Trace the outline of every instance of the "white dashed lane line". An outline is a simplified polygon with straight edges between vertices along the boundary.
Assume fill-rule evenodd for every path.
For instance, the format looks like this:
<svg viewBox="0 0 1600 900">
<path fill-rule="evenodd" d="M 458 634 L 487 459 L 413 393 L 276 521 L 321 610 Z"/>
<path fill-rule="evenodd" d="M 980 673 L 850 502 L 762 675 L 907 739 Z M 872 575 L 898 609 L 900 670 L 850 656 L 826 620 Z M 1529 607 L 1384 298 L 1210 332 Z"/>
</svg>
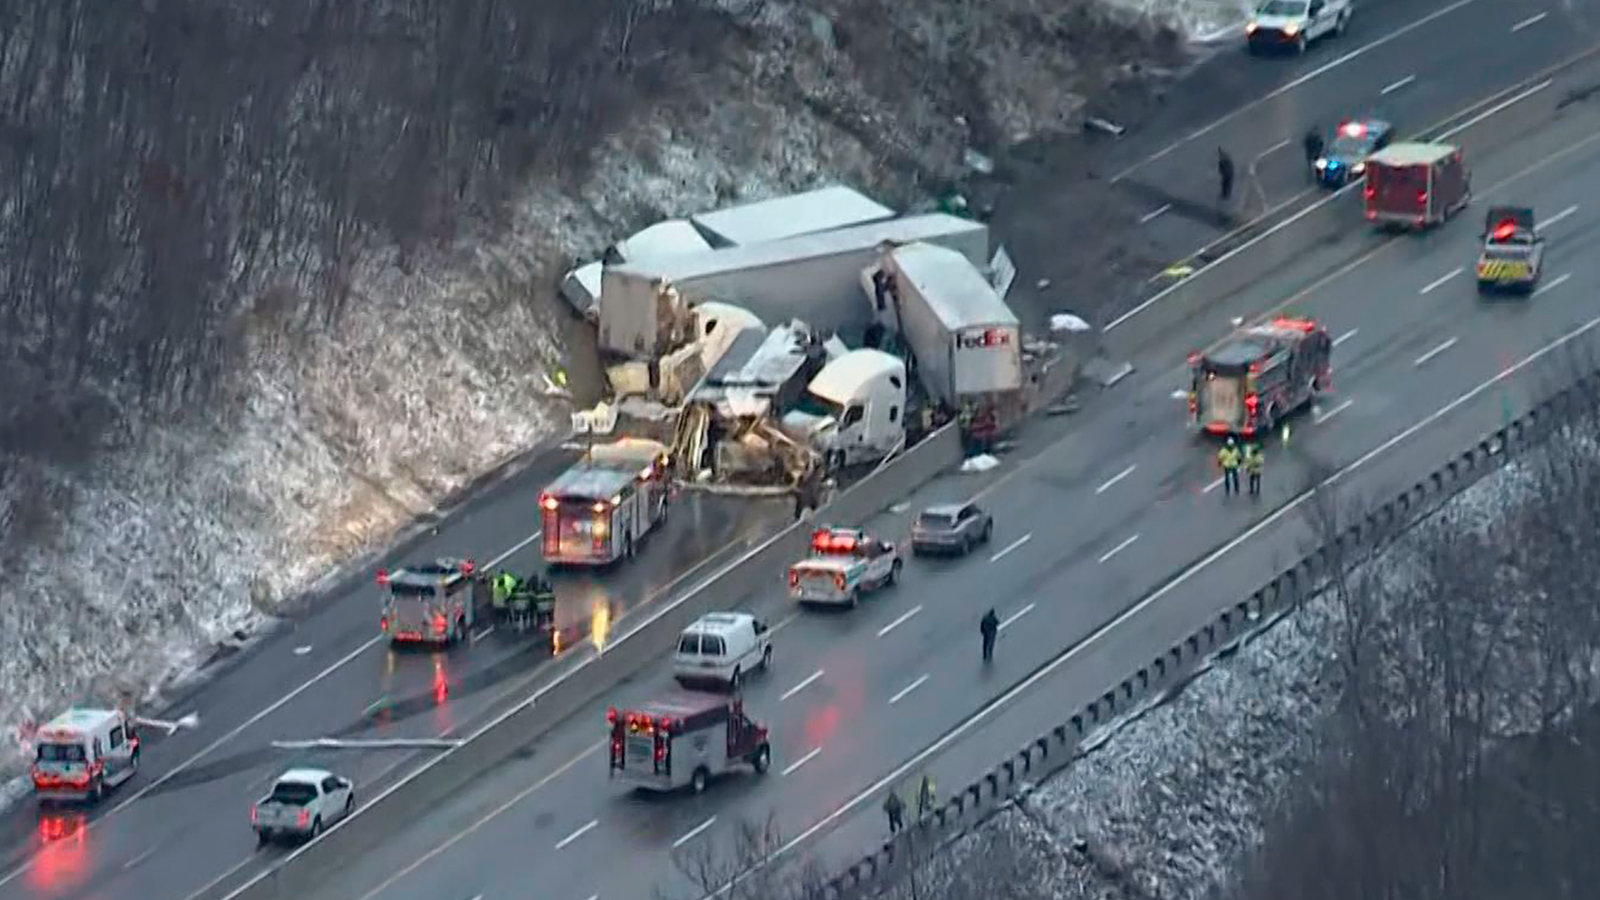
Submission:
<svg viewBox="0 0 1600 900">
<path fill-rule="evenodd" d="M 1097 495 L 1103 493 L 1134 472 L 1137 465 L 1129 465 L 1128 467 L 1110 478 L 1096 488 L 1095 492 Z"/>
<path fill-rule="evenodd" d="M 1335 338 L 1333 342 L 1334 346 L 1339 346 L 1356 336 L 1359 330 L 1353 328 Z"/>
<path fill-rule="evenodd" d="M 1346 400 L 1329 410 L 1316 414 L 1313 420 L 1315 424 L 1322 424 L 1328 421 L 1352 405 L 1353 400 Z"/>
<path fill-rule="evenodd" d="M 824 670 L 819 669 L 784 693 L 780 697 L 780 701 L 789 699 L 789 698 L 812 684 L 823 676 Z"/>
<path fill-rule="evenodd" d="M 554 849 L 561 850 L 568 846 L 580 838 L 598 825 L 598 820 L 591 820 L 590 822 L 576 829 L 556 844 Z"/>
<path fill-rule="evenodd" d="M 1032 535 L 1029 533 L 1024 535 L 991 556 L 990 561 L 992 563 L 998 561 L 1015 550 L 1019 548 L 1031 540 Z"/>
<path fill-rule="evenodd" d="M 1381 95 L 1387 95 L 1403 88 L 1413 83 L 1416 79 L 1416 75 L 1409 75 L 1384 87 L 1380 92 Z"/>
<path fill-rule="evenodd" d="M 1462 267 L 1458 267 L 1453 270 L 1438 278 L 1420 289 L 1419 293 L 1423 294 L 1427 294 L 1450 281 L 1454 278 L 1462 274 L 1464 270 Z"/>
<path fill-rule="evenodd" d="M 1545 283 L 1535 290 L 1534 296 L 1538 296 L 1543 294 L 1558 287 L 1570 279 L 1572 273 L 1565 273 Z"/>
<path fill-rule="evenodd" d="M 1098 560 L 1099 563 L 1105 563 L 1130 546 L 1139 539 L 1139 534 L 1134 534 L 1100 556 Z"/>
<path fill-rule="evenodd" d="M 783 770 L 781 774 L 786 777 L 820 754 L 823 748 L 819 746 L 806 754 Z"/>
<path fill-rule="evenodd" d="M 671 848 L 676 849 L 681 847 L 711 827 L 716 822 L 716 817 L 712 816 L 697 826 L 674 841 Z"/>
<path fill-rule="evenodd" d="M 896 703 L 925 683 L 929 679 L 929 675 L 923 674 L 889 698 L 888 702 L 892 705 Z"/>
<path fill-rule="evenodd" d="M 1452 337 L 1436 346 L 1417 358 L 1414 362 L 1414 367 L 1421 367 L 1437 356 L 1453 347 L 1458 341 L 1458 337 Z"/>
<path fill-rule="evenodd" d="M 1172 204 L 1165 204 L 1139 217 L 1139 224 L 1147 224 L 1170 210 Z"/>
<path fill-rule="evenodd" d="M 1035 604 L 1029 603 L 1016 612 L 1001 621 L 998 626 L 998 630 L 1004 630 L 1035 609 Z"/>
<path fill-rule="evenodd" d="M 917 605 L 878 630 L 877 637 L 882 638 L 899 626 L 912 618 L 921 612 L 923 608 L 921 605 Z"/>
<path fill-rule="evenodd" d="M 1530 17 L 1520 21 L 1511 26 L 1510 31 L 1516 33 L 1541 21 L 1547 17 L 1548 12 L 1541 12 Z"/>
</svg>

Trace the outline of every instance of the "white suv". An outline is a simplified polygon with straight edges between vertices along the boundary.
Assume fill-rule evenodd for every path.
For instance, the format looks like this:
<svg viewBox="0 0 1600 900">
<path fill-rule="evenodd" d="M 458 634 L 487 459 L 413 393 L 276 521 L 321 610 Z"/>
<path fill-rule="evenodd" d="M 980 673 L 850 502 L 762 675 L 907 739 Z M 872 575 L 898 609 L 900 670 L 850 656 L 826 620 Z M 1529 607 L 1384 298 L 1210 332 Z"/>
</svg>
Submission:
<svg viewBox="0 0 1600 900">
<path fill-rule="evenodd" d="M 1245 29 L 1249 49 L 1253 52 L 1277 49 L 1288 49 L 1302 54 L 1311 42 L 1328 35 L 1343 35 L 1353 11 L 1351 0 L 1265 0 L 1255 11 Z"/>
</svg>

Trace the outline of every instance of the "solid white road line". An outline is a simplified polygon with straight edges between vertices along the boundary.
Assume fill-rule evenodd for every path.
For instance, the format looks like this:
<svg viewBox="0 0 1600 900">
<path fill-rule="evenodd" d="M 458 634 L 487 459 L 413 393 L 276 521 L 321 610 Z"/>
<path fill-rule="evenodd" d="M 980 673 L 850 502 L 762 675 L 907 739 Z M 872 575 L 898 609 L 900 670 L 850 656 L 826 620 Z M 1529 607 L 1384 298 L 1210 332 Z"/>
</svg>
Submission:
<svg viewBox="0 0 1600 900">
<path fill-rule="evenodd" d="M 1097 487 L 1095 491 L 1096 495 L 1101 494 L 1134 472 L 1136 468 L 1136 464 L 1132 464 Z"/>
<path fill-rule="evenodd" d="M 1209 493 L 1222 486 L 1225 478 L 1219 477 L 1205 486 L 1202 493 Z"/>
<path fill-rule="evenodd" d="M 1458 276 L 1464 271 L 1463 267 L 1457 267 L 1420 289 L 1419 294 L 1427 294 Z"/>
<path fill-rule="evenodd" d="M 1240 546 L 1255 539 L 1258 534 L 1273 528 L 1313 496 L 1318 488 L 1331 485 L 1398 446 L 1521 371 L 1599 326 L 1600 317 L 1595 317 L 1562 335 L 1411 425 L 1265 517 L 1256 524 L 1183 571 L 1094 632 L 984 706 L 968 718 L 778 848 L 764 862 L 770 862 L 791 851 L 923 765 L 1033 687 L 1078 658 L 1109 635 Z M 728 892 L 726 886 L 707 894 L 708 899 Z"/>
<path fill-rule="evenodd" d="M 918 604 L 877 631 L 877 637 L 881 638 L 888 634 L 897 627 L 921 612 L 923 607 Z"/>
<path fill-rule="evenodd" d="M 1139 217 L 1139 224 L 1146 224 L 1170 210 L 1172 204 L 1163 204 L 1163 205 Z"/>
<path fill-rule="evenodd" d="M 784 769 L 781 774 L 786 777 L 820 754 L 822 747 L 819 746 L 803 756 L 795 762 Z"/>
<path fill-rule="evenodd" d="M 1419 367 L 1425 364 L 1438 355 L 1446 351 L 1455 345 L 1458 341 L 1458 337 L 1452 337 L 1426 352 L 1414 361 L 1414 366 Z"/>
<path fill-rule="evenodd" d="M 819 669 L 784 693 L 780 697 L 780 701 L 785 700 L 809 686 L 823 676 L 825 670 Z"/>
<path fill-rule="evenodd" d="M 1534 296 L 1539 296 L 1550 290 L 1556 288 L 1570 279 L 1571 273 L 1565 273 L 1543 284 L 1535 290 Z"/>
<path fill-rule="evenodd" d="M 1536 224 L 1537 230 L 1543 230 L 1562 220 L 1571 216 L 1577 212 L 1579 207 L 1575 204 L 1566 208 L 1545 220 Z"/>
<path fill-rule="evenodd" d="M 1134 543 L 1139 539 L 1139 534 L 1134 534 L 1106 552 L 1098 558 L 1098 562 L 1103 564 Z"/>
<path fill-rule="evenodd" d="M 1002 558 L 1030 541 L 1032 536 L 1031 532 L 1024 535 L 990 557 L 990 563 L 996 562 Z"/>
<path fill-rule="evenodd" d="M 589 831 L 598 826 L 598 819 L 591 821 L 575 830 L 556 844 L 554 849 L 559 850 L 563 849 L 577 840 Z"/>
<path fill-rule="evenodd" d="M 676 849 L 682 846 L 712 826 L 716 822 L 716 817 L 712 816 L 673 842 L 672 848 Z"/>
<path fill-rule="evenodd" d="M 1002 631 L 1035 609 L 1035 603 L 1030 603 L 1006 618 L 999 623 L 997 630 Z"/>
<path fill-rule="evenodd" d="M 923 674 L 889 698 L 889 704 L 893 705 L 915 690 L 923 684 L 929 679 L 929 675 Z"/>
<path fill-rule="evenodd" d="M 1359 329 L 1353 328 L 1335 338 L 1332 344 L 1336 347 L 1351 339 L 1358 333 Z"/>
<path fill-rule="evenodd" d="M 1438 135 L 1434 140 L 1439 141 L 1444 141 L 1515 104 L 1553 85 L 1553 79 L 1547 78 L 1535 84 L 1511 97 L 1456 125 Z"/>
<path fill-rule="evenodd" d="M 1416 75 L 1409 75 L 1390 84 L 1381 89 L 1380 94 L 1387 95 L 1403 88 L 1412 83 L 1416 80 Z"/>
<path fill-rule="evenodd" d="M 1346 400 L 1329 410 L 1318 414 L 1314 418 L 1314 424 L 1322 424 L 1328 421 L 1352 405 L 1353 400 Z"/>
<path fill-rule="evenodd" d="M 1510 31 L 1515 33 L 1541 21 L 1547 17 L 1548 12 L 1540 12 L 1511 26 Z"/>
</svg>

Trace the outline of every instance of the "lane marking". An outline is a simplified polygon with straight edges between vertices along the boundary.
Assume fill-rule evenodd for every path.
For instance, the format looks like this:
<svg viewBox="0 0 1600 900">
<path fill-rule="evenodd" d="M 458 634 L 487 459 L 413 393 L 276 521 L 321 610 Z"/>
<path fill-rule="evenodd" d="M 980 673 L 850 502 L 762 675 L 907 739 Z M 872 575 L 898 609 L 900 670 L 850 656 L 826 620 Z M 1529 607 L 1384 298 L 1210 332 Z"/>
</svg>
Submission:
<svg viewBox="0 0 1600 900">
<path fill-rule="evenodd" d="M 153 846 L 136 855 L 123 864 L 122 868 L 126 871 L 132 869 L 156 851 L 157 847 Z"/>
<path fill-rule="evenodd" d="M 472 635 L 473 642 L 477 642 L 482 640 L 495 631 L 495 626 L 491 625 Z"/>
<path fill-rule="evenodd" d="M 1420 294 L 1427 294 L 1463 273 L 1463 267 L 1457 267 L 1449 272 L 1420 289 Z"/>
<path fill-rule="evenodd" d="M 1032 536 L 1031 532 L 1024 535 L 991 556 L 989 562 L 994 563 L 1030 541 Z"/>
<path fill-rule="evenodd" d="M 1412 74 L 1396 81 L 1382 88 L 1380 92 L 1381 95 L 1387 95 L 1408 86 L 1416 80 L 1416 76 Z"/>
<path fill-rule="evenodd" d="M 998 624 L 998 631 L 1002 631 L 1035 609 L 1035 603 L 1029 603 L 1013 614 L 1009 616 Z"/>
<path fill-rule="evenodd" d="M 1560 221 L 1576 213 L 1579 209 L 1578 205 L 1574 204 L 1566 208 L 1542 222 L 1536 223 L 1537 230 L 1543 230 Z"/>
<path fill-rule="evenodd" d="M 554 845 L 556 850 L 562 850 L 580 838 L 588 832 L 598 826 L 598 820 L 594 819 L 574 831 Z"/>
<path fill-rule="evenodd" d="M 819 669 L 809 676 L 785 692 L 780 697 L 780 701 L 789 699 L 792 696 L 809 686 L 823 676 L 825 670 Z"/>
<path fill-rule="evenodd" d="M 672 845 L 673 850 L 679 848 L 712 826 L 716 820 L 716 816 L 712 816 L 676 840 Z"/>
<path fill-rule="evenodd" d="M 207 895 L 219 885 L 228 881 L 242 869 L 256 861 L 256 857 L 252 856 L 242 859 L 224 872 L 187 896 L 184 900 L 196 900 Z M 271 789 L 269 787 L 262 790 Z"/>
<path fill-rule="evenodd" d="M 1291 142 L 1287 137 L 1270 146 L 1255 156 L 1254 161 L 1258 163 L 1267 156 L 1289 146 Z"/>
<path fill-rule="evenodd" d="M 293 648 L 293 654 L 297 656 L 304 656 L 310 653 L 313 648 L 313 645 L 302 645 Z"/>
<path fill-rule="evenodd" d="M 1441 133 L 1435 140 L 1443 141 L 1463 131 L 1517 103 L 1551 86 L 1554 80 L 1548 78 L 1531 86 L 1527 89 L 1501 102 L 1490 107 L 1481 113 Z"/>
<path fill-rule="evenodd" d="M 542 535 L 542 529 L 534 532 L 503 553 L 487 562 L 483 568 L 492 570 L 531 543 L 539 539 Z"/>
<path fill-rule="evenodd" d="M 1572 273 L 1565 273 L 1543 284 L 1535 290 L 1534 296 L 1539 296 L 1550 290 L 1556 288 L 1570 279 Z"/>
<path fill-rule="evenodd" d="M 1352 405 L 1353 400 L 1346 400 L 1329 410 L 1319 414 L 1314 417 L 1314 424 L 1322 424 L 1330 420 Z"/>
<path fill-rule="evenodd" d="M 1548 12 L 1540 12 L 1511 26 L 1510 32 L 1515 33 L 1541 21 L 1547 17 Z"/>
<path fill-rule="evenodd" d="M 1307 490 L 1186 569 L 999 696 L 920 751 L 774 851 L 769 857 L 745 871 L 753 871 L 787 854 L 885 789 L 899 781 L 1045 678 L 1075 660 L 1112 633 L 1225 556 L 1272 527 L 1313 497 L 1318 489 L 1329 486 L 1396 447 L 1539 360 L 1600 326 L 1600 317 L 1595 317 L 1543 346 L 1375 447 L 1313 488 Z M 727 893 L 732 882 L 706 895 L 707 900 Z"/>
<path fill-rule="evenodd" d="M 1333 345 L 1337 347 L 1355 336 L 1359 332 L 1359 328 L 1353 328 L 1348 331 L 1340 335 L 1333 340 Z"/>
<path fill-rule="evenodd" d="M 1459 9 L 1471 4 L 1475 0 L 1456 0 L 1456 1 L 1365 45 L 1354 49 L 1294 79 L 1193 132 L 1110 178 L 1112 184 L 1120 182 L 1142 167 L 1163 158 L 1245 114 L 1339 67 Z"/>
<path fill-rule="evenodd" d="M 769 634 L 775 635 L 780 630 L 795 621 L 799 616 L 799 612 L 792 612 L 787 616 L 769 627 Z"/>
<path fill-rule="evenodd" d="M 912 618 L 921 612 L 923 608 L 920 604 L 912 608 L 878 630 L 877 637 L 881 638 L 888 634 L 900 625 Z"/>
<path fill-rule="evenodd" d="M 1420 367 L 1438 355 L 1446 351 L 1458 343 L 1458 338 L 1453 336 L 1420 356 L 1414 362 L 1414 367 Z"/>
<path fill-rule="evenodd" d="M 889 698 L 889 704 L 893 705 L 914 691 L 929 679 L 929 674 L 923 674 Z"/>
<path fill-rule="evenodd" d="M 819 746 L 803 756 L 780 773 L 786 777 L 817 756 L 822 751 L 822 747 Z"/>
<path fill-rule="evenodd" d="M 361 896 L 358 900 L 371 900 L 458 843 L 468 838 L 485 825 L 568 771 L 591 754 L 605 747 L 608 739 L 601 739 L 578 753 L 571 759 L 483 816 L 454 832 L 447 838 Z M 238 896 L 244 889 L 228 894 L 230 898 Z"/>
<path fill-rule="evenodd" d="M 1101 494 L 1134 472 L 1136 468 L 1136 464 L 1130 464 L 1129 466 L 1100 485 L 1096 488 L 1095 493 L 1097 495 Z"/>
<path fill-rule="evenodd" d="M 1103 564 L 1134 543 L 1139 540 L 1140 534 L 1134 534 L 1106 552 L 1098 558 L 1098 562 Z"/>
<path fill-rule="evenodd" d="M 1161 206 L 1152 211 L 1140 216 L 1138 220 L 1140 224 L 1147 224 L 1171 209 L 1170 203 Z"/>
<path fill-rule="evenodd" d="M 1209 493 L 1222 486 L 1224 482 L 1224 477 L 1218 477 L 1217 479 L 1207 484 L 1203 490 L 1203 493 Z"/>
</svg>

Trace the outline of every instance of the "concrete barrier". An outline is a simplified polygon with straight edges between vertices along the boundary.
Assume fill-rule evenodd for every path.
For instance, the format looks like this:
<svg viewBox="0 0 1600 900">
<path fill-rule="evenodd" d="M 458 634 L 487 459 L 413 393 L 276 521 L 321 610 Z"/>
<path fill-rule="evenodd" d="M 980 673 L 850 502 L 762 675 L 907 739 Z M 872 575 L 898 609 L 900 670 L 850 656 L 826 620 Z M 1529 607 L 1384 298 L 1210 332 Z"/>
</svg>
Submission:
<svg viewBox="0 0 1600 900">
<path fill-rule="evenodd" d="M 1334 568 L 1370 555 L 1516 455 L 1540 443 L 1576 414 L 1600 412 L 1600 371 L 1596 369 L 1502 428 L 1490 433 L 1399 494 L 1359 517 L 1326 543 L 1252 593 L 1218 612 L 1215 618 L 1150 661 L 1134 665 L 1128 676 L 1109 686 L 1099 699 L 1068 713 L 1063 722 L 1028 743 L 955 794 L 931 816 L 861 857 L 824 885 L 823 900 L 845 900 L 865 895 L 896 875 L 904 864 L 917 861 L 912 842 L 921 840 L 923 850 L 954 839 L 1080 757 L 1091 740 L 1109 736 L 1109 726 L 1137 712 L 1144 704 L 1170 697 L 1214 659 L 1225 656 L 1323 589 Z"/>
<path fill-rule="evenodd" d="M 1310 251 L 1318 254 L 1318 263 L 1331 271 L 1384 244 L 1405 238 L 1380 234 L 1364 221 L 1360 182 L 1326 196 L 1320 196 L 1296 208 L 1252 222 L 1201 255 L 1210 258 L 1191 275 L 1148 298 L 1104 325 L 1101 341 L 1102 353 L 1115 360 L 1132 359 L 1160 339 L 1193 331 L 1197 320 L 1215 321 L 1219 313 L 1250 316 L 1260 310 L 1224 310 L 1230 299 L 1293 264 L 1303 264 Z M 1416 137 L 1449 141 L 1462 146 L 1469 165 L 1520 139 L 1561 112 L 1572 93 L 1591 87 L 1583 81 L 1594 77 L 1590 64 L 1600 60 L 1600 47 L 1596 45 L 1421 131 Z M 1480 190 L 1489 185 L 1479 176 L 1473 182 Z"/>
<path fill-rule="evenodd" d="M 231 892 L 221 885 L 193 899 L 223 897 L 229 900 L 260 900 L 309 896 L 344 861 L 379 843 L 390 831 L 401 829 L 559 723 L 580 712 L 623 681 L 667 654 L 684 626 L 710 610 L 778 605 L 787 566 L 805 550 L 812 523 L 798 522 L 698 582 L 668 602 L 639 610 L 637 621 L 621 618 L 615 638 L 600 652 L 587 643 L 572 648 L 556 661 L 553 677 L 530 696 L 470 735 L 465 743 L 432 760 L 368 801 L 352 816 Z M 818 511 L 817 519 L 847 523 L 862 522 L 962 460 L 962 448 L 958 429 L 947 425 L 843 492 Z"/>
</svg>

